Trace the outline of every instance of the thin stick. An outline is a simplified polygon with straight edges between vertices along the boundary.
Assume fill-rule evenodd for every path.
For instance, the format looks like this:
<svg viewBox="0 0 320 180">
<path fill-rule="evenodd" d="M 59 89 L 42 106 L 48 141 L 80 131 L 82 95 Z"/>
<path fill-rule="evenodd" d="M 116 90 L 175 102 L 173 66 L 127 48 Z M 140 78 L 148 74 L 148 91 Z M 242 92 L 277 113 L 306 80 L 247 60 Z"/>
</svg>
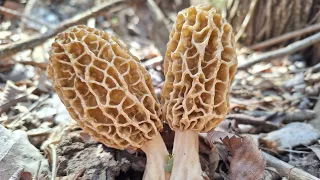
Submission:
<svg viewBox="0 0 320 180">
<path fill-rule="evenodd" d="M 271 122 L 264 120 L 267 118 L 263 117 L 255 117 L 244 114 L 230 114 L 225 118 L 232 119 L 236 120 L 239 124 L 245 124 L 257 126 L 264 126 L 268 128 L 274 129 L 278 129 L 279 127 L 279 126 Z"/>
<path fill-rule="evenodd" d="M 267 166 L 270 166 L 275 168 L 281 176 L 291 180 L 300 180 L 304 179 L 313 180 L 319 180 L 318 178 L 308 173 L 293 166 L 287 163 L 276 158 L 275 157 L 264 152 L 263 153 L 267 162 Z"/>
<path fill-rule="evenodd" d="M 233 6 L 231 1 L 229 1 L 227 2 L 231 4 L 229 5 L 232 6 L 227 9 L 233 8 L 230 10 L 230 14 L 229 19 L 232 20 L 233 20 L 234 16 L 235 16 L 240 3 L 240 0 L 236 0 L 233 4 Z"/>
<path fill-rule="evenodd" d="M 320 10 L 311 20 L 308 24 L 308 25 L 312 24 L 317 20 L 320 15 Z"/>
<path fill-rule="evenodd" d="M 22 113 L 16 118 L 12 119 L 12 121 L 9 120 L 5 123 L 11 123 L 7 125 L 9 126 L 7 127 L 12 127 L 16 126 L 20 121 L 20 124 L 22 120 L 25 119 L 26 116 L 37 107 L 44 101 L 49 98 L 49 96 L 47 93 L 46 95 L 42 96 L 36 101 L 32 104 L 31 105 L 26 112 Z"/>
<path fill-rule="evenodd" d="M 299 41 L 297 41 L 283 48 L 272 51 L 267 52 L 262 54 L 258 56 L 253 58 L 249 58 L 247 62 L 243 64 L 238 66 L 238 70 L 245 70 L 252 66 L 253 65 L 262 62 L 269 62 L 275 58 L 280 57 L 291 54 L 298 51 L 310 46 L 314 44 L 319 41 L 320 41 L 320 32 L 316 34 L 315 34 L 304 39 Z"/>
<path fill-rule="evenodd" d="M 82 169 L 80 170 L 74 175 L 73 180 L 77 180 L 81 177 L 79 176 L 82 176 L 85 170 L 86 169 Z"/>
<path fill-rule="evenodd" d="M 314 73 L 320 71 L 320 63 L 317 64 L 312 67 L 311 67 L 309 71 L 311 72 L 309 73 Z"/>
<path fill-rule="evenodd" d="M 28 39 L 12 43 L 7 45 L 1 46 L 0 47 L 0 59 L 3 59 L 24 50 L 33 48 L 41 44 L 47 40 L 48 39 L 54 36 L 60 32 L 72 26 L 79 24 L 84 21 L 90 18 L 98 15 L 103 12 L 112 12 L 116 11 L 120 9 L 123 9 L 126 4 L 126 0 L 115 0 L 115 1 L 103 3 L 98 6 L 99 7 L 94 7 L 88 10 L 69 19 L 64 21 L 57 26 L 57 28 L 50 30 L 43 34 L 37 35 Z"/>
<path fill-rule="evenodd" d="M 249 10 L 242 24 L 240 29 L 237 34 L 236 33 L 235 40 L 236 42 L 240 39 L 244 32 L 246 28 L 250 21 L 250 20 L 255 8 L 258 1 L 259 0 L 252 0 L 250 4 Z"/>
<path fill-rule="evenodd" d="M 52 175 L 51 180 L 55 180 L 57 169 L 56 167 L 57 163 L 57 158 L 56 149 L 55 145 L 51 144 L 49 146 L 51 150 L 52 166 Z"/>
<path fill-rule="evenodd" d="M 320 30 L 320 23 L 318 23 L 298 30 L 286 33 L 280 36 L 272 38 L 263 42 L 256 44 L 250 47 L 249 48 L 253 50 L 261 49 L 277 44 L 290 39 L 302 36 L 309 33 L 315 32 Z"/>
<path fill-rule="evenodd" d="M 141 4 L 137 6 L 137 4 L 135 10 L 138 16 L 142 19 L 144 19 L 146 15 L 145 16 L 144 10 L 147 10 L 151 12 L 150 15 L 150 19 L 153 23 L 152 22 L 151 28 L 148 32 L 154 41 L 155 44 L 159 50 L 162 56 L 164 56 L 166 51 L 166 46 L 169 39 L 170 29 L 167 23 L 166 22 L 166 18 L 162 11 L 159 7 L 154 1 L 155 0 L 143 0 L 145 1 L 141 1 Z"/>
<path fill-rule="evenodd" d="M 6 8 L 2 6 L 0 6 L 0 11 L 3 12 L 13 15 L 18 17 L 27 19 L 27 20 L 35 22 L 41 25 L 45 26 L 49 29 L 52 29 L 52 26 L 48 24 L 47 23 L 40 20 L 35 17 L 31 16 L 25 16 L 22 14 L 14 10 Z"/>
<path fill-rule="evenodd" d="M 37 170 L 34 176 L 34 180 L 38 180 L 38 177 L 41 166 L 42 161 L 39 161 L 38 165 Z"/>
<path fill-rule="evenodd" d="M 23 16 L 27 16 L 31 14 L 30 13 L 32 9 L 35 5 L 37 0 L 28 0 L 23 12 Z M 22 31 L 25 29 L 26 25 L 25 21 L 22 19 L 22 21 L 20 23 L 20 27 Z"/>
</svg>

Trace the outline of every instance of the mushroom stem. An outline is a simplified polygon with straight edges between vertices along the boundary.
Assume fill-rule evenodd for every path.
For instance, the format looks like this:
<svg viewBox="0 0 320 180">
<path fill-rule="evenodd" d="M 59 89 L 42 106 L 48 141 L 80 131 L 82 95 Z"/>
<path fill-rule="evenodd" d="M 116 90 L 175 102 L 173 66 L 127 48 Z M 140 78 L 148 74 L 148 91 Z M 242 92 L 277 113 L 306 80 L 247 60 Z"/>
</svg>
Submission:
<svg viewBox="0 0 320 180">
<path fill-rule="evenodd" d="M 175 132 L 175 136 L 173 150 L 173 154 L 174 158 L 172 171 L 171 178 L 170 180 L 199 180 L 204 179 L 202 176 L 202 171 L 199 156 L 199 145 L 198 132 L 196 132 L 188 130 L 189 131 L 182 131 L 184 132 L 177 131 Z"/>
<path fill-rule="evenodd" d="M 168 157 L 169 154 L 165 144 L 159 132 L 157 135 L 151 140 L 145 143 L 141 148 L 145 153 L 147 158 L 147 161 L 145 171 L 143 176 L 143 180 L 168 180 L 170 175 L 168 175 L 170 174 L 165 172 L 165 167 L 167 163 Z"/>
</svg>

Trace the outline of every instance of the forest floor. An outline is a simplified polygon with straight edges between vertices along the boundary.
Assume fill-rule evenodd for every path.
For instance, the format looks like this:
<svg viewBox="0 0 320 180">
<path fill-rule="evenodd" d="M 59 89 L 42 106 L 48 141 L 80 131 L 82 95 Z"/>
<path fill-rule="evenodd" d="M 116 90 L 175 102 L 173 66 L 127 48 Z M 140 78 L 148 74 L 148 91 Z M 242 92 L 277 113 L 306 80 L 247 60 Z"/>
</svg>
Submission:
<svg viewBox="0 0 320 180">
<path fill-rule="evenodd" d="M 9 0 L 0 10 L 0 59 L 0 180 L 15 179 L 47 179 L 51 177 L 62 180 L 77 179 L 141 179 L 145 168 L 146 158 L 142 151 L 117 150 L 109 148 L 94 140 L 79 127 L 71 118 L 55 92 L 46 74 L 50 48 L 54 35 L 75 24 L 83 24 L 108 31 L 121 39 L 126 44 L 129 51 L 140 59 L 142 64 L 150 72 L 156 93 L 159 97 L 164 80 L 162 63 L 164 59 L 161 55 L 164 51 L 170 28 L 160 31 L 165 34 L 152 33 L 152 29 L 161 25 L 172 26 L 172 22 L 161 19 L 156 22 L 151 22 L 153 16 L 162 17 L 155 12 L 154 5 L 130 8 L 119 0 L 117 4 L 96 6 L 90 1 L 81 0 L 72 4 L 65 2 L 46 4 L 29 0 L 27 6 Z M 200 133 L 200 159 L 205 179 L 236 179 L 255 179 L 260 176 L 266 179 L 315 179 L 320 178 L 320 65 L 308 66 L 302 52 L 293 52 L 289 47 L 278 57 L 279 52 L 270 52 L 276 54 L 276 59 L 266 52 L 253 51 L 238 43 L 237 48 L 239 68 L 230 92 L 230 112 L 218 128 L 208 133 Z M 168 149 L 172 149 L 174 133 L 166 124 L 162 134 Z M 305 45 L 306 41 L 301 40 L 294 42 L 296 46 Z M 139 12 L 145 16 L 136 15 L 136 8 L 141 8 Z M 165 17 L 175 17 L 173 13 Z M 255 60 L 258 62 L 251 64 L 247 63 Z M 87 12 L 88 6 L 93 8 Z"/>
</svg>

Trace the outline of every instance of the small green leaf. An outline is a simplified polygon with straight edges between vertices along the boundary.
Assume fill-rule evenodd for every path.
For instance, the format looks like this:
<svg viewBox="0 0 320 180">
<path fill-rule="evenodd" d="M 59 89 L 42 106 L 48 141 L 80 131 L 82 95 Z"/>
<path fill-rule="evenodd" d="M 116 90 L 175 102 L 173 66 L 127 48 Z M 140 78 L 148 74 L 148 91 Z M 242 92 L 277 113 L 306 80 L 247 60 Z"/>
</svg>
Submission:
<svg viewBox="0 0 320 180">
<path fill-rule="evenodd" d="M 113 16 L 111 20 L 112 24 L 118 24 L 119 23 L 119 19 L 115 16 Z"/>
<path fill-rule="evenodd" d="M 168 156 L 168 160 L 166 166 L 165 167 L 165 171 L 169 173 L 171 172 L 173 164 L 174 156 L 170 154 Z"/>
</svg>

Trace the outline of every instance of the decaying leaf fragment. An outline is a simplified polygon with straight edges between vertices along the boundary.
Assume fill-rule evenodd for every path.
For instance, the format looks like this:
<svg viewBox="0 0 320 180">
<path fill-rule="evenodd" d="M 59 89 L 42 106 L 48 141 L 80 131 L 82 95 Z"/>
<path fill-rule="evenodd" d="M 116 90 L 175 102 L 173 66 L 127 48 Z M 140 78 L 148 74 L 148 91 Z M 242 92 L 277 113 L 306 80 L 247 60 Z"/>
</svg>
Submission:
<svg viewBox="0 0 320 180">
<path fill-rule="evenodd" d="M 230 133 L 219 131 L 212 131 L 208 133 L 207 139 L 211 143 L 215 143 L 220 139 L 226 147 L 231 153 L 230 168 L 230 172 L 229 176 L 230 180 L 256 180 L 263 179 L 265 167 L 266 167 L 266 161 L 261 151 L 251 137 L 247 136 L 241 137 L 235 135 L 231 135 Z"/>
<path fill-rule="evenodd" d="M 0 113 L 7 111 L 9 108 L 22 101 L 25 100 L 28 93 L 28 90 L 24 87 L 18 87 L 11 81 L 7 81 L 5 86 L 2 92 L 0 92 Z"/>
<path fill-rule="evenodd" d="M 230 161 L 230 174 L 229 176 L 231 180 L 256 180 L 263 179 L 264 171 L 266 165 L 266 161 L 262 153 L 262 152 L 254 142 L 252 138 L 246 136 L 239 138 L 235 136 L 229 138 L 227 137 L 222 140 L 223 142 L 231 152 L 232 158 Z"/>
<path fill-rule="evenodd" d="M 26 172 L 30 172 L 33 176 L 37 172 L 38 168 L 40 174 L 50 174 L 49 170 L 49 166 L 47 160 L 41 155 L 40 151 L 29 142 L 26 132 L 19 130 L 12 132 L 8 130 L 0 124 L 0 180 L 10 179 L 14 174 L 17 170 L 22 168 Z M 41 163 L 40 168 L 39 167 L 39 163 Z"/>
</svg>

